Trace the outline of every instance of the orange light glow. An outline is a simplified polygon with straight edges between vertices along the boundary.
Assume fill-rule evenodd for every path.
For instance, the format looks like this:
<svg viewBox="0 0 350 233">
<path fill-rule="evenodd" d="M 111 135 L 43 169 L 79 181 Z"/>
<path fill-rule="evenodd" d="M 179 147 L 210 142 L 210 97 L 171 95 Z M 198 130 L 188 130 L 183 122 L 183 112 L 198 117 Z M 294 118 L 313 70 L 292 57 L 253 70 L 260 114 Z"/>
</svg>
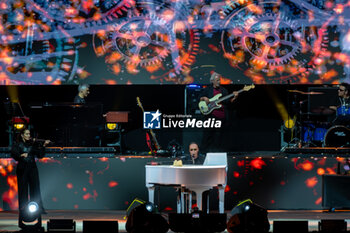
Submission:
<svg viewBox="0 0 350 233">
<path fill-rule="evenodd" d="M 324 80 L 324 81 L 328 82 L 326 81 L 330 81 L 330 80 L 338 75 L 338 71 L 337 73 L 334 69 L 332 69 L 326 72 L 322 75 L 321 74 L 321 78 L 325 79 Z"/>
<path fill-rule="evenodd" d="M 117 52 L 114 52 L 112 53 L 108 56 L 106 57 L 105 61 L 110 64 L 112 64 L 118 61 L 122 58 L 121 54 Z"/>
<path fill-rule="evenodd" d="M 232 82 L 232 80 L 221 76 L 220 81 L 222 85 L 225 85 L 233 83 Z"/>
<path fill-rule="evenodd" d="M 101 158 L 98 158 L 98 160 L 100 160 L 102 162 L 107 162 L 109 159 L 105 157 Z"/>
<path fill-rule="evenodd" d="M 325 170 L 322 168 L 318 168 L 317 170 L 317 174 L 321 176 L 325 174 Z"/>
<path fill-rule="evenodd" d="M 314 167 L 314 163 L 309 161 L 310 160 L 307 160 L 301 163 L 297 166 L 298 168 L 303 170 L 306 171 L 311 171 Z"/>
<path fill-rule="evenodd" d="M 162 18 L 169 22 L 169 21 L 173 20 L 174 16 L 174 11 L 170 10 L 165 10 L 164 12 L 163 10 Z"/>
<path fill-rule="evenodd" d="M 118 75 L 120 73 L 121 69 L 121 68 L 120 64 L 116 63 L 118 64 L 114 64 L 112 67 L 112 70 L 114 74 Z"/>
<path fill-rule="evenodd" d="M 52 82 L 53 79 L 52 76 L 48 75 L 46 78 L 47 83 L 48 82 Z"/>
<path fill-rule="evenodd" d="M 318 182 L 318 179 L 315 177 L 310 177 L 312 178 L 308 178 L 305 182 L 305 183 L 308 188 L 312 188 L 315 187 Z"/>
<path fill-rule="evenodd" d="M 320 205 L 322 202 L 322 197 L 319 197 L 315 202 L 316 205 Z"/>
<path fill-rule="evenodd" d="M 114 85 L 118 83 L 114 80 L 108 79 L 109 80 L 105 80 L 106 84 L 110 85 Z"/>
<path fill-rule="evenodd" d="M 342 14 L 344 10 L 344 6 L 341 4 L 337 4 L 335 8 L 334 7 L 334 11 L 338 14 Z"/>
<path fill-rule="evenodd" d="M 336 174 L 336 172 L 331 168 L 326 168 L 327 174 Z"/>
<path fill-rule="evenodd" d="M 220 48 L 212 44 L 209 44 L 208 47 L 213 51 L 219 53 L 220 52 Z"/>
<path fill-rule="evenodd" d="M 151 65 L 147 65 L 145 68 L 149 73 L 153 73 L 157 71 L 161 68 L 162 64 L 159 62 Z"/>
</svg>

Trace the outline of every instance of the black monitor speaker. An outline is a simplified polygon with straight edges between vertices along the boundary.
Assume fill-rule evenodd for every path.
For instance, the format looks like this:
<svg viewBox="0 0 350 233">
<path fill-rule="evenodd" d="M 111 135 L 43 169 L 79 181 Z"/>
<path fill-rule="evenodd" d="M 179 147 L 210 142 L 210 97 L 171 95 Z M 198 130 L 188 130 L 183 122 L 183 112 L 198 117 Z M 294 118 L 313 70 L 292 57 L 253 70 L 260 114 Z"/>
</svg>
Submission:
<svg viewBox="0 0 350 233">
<path fill-rule="evenodd" d="M 197 212 L 189 214 L 185 214 L 169 213 L 169 221 L 170 229 L 174 232 L 184 232 L 193 233 L 197 232 L 204 233 L 221 232 L 226 229 L 227 214 L 212 213 L 206 214 L 208 213 Z"/>
<path fill-rule="evenodd" d="M 50 219 L 47 223 L 47 232 L 76 232 L 76 222 L 71 219 Z"/>
<path fill-rule="evenodd" d="M 308 221 L 274 221 L 273 224 L 273 233 L 296 233 L 294 232 L 303 233 L 308 233 Z"/>
<path fill-rule="evenodd" d="M 118 225 L 118 221 L 99 221 L 95 220 L 91 221 L 87 220 L 84 220 L 83 223 L 83 233 L 94 233 L 98 232 L 109 233 L 117 233 L 119 232 Z"/>
<path fill-rule="evenodd" d="M 321 220 L 319 223 L 319 232 L 333 232 L 331 233 L 346 232 L 347 230 L 347 222 L 344 220 L 335 219 L 331 219 L 329 220 Z"/>
</svg>

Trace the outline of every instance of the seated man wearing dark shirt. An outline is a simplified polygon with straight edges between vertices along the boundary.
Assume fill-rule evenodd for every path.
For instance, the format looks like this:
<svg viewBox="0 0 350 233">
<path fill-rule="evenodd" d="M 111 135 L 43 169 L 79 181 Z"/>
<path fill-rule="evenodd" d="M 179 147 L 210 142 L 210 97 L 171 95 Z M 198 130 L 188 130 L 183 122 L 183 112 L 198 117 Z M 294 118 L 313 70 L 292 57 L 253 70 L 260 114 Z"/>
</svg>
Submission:
<svg viewBox="0 0 350 233">
<path fill-rule="evenodd" d="M 89 90 L 89 85 L 87 84 L 81 84 L 80 86 L 79 84 L 78 91 L 79 91 L 77 95 L 76 95 L 74 99 L 74 103 L 79 104 L 84 104 L 86 103 L 85 99 L 89 94 L 90 93 Z"/>
<path fill-rule="evenodd" d="M 350 88 L 349 84 L 345 83 L 341 83 L 339 86 L 338 91 L 338 95 L 333 104 L 329 108 L 335 111 L 336 113 L 336 117 L 334 121 L 333 122 L 334 125 L 342 125 L 349 126 L 350 124 Z"/>
<path fill-rule="evenodd" d="M 184 164 L 191 164 L 202 165 L 204 161 L 204 156 L 199 153 L 199 147 L 197 143 L 193 142 L 192 141 L 189 145 L 189 150 L 190 156 L 187 156 L 184 161 Z"/>
</svg>

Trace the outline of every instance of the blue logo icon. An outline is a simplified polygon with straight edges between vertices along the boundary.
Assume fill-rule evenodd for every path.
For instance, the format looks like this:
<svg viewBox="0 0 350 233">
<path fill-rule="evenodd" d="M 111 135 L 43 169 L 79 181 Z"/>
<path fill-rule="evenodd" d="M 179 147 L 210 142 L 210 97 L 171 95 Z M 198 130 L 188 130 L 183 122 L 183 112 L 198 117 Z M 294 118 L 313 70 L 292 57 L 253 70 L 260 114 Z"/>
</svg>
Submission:
<svg viewBox="0 0 350 233">
<path fill-rule="evenodd" d="M 161 117 L 160 119 L 161 114 L 158 109 L 156 112 L 144 112 L 143 124 L 143 128 L 146 129 L 160 129 L 161 127 Z"/>
</svg>

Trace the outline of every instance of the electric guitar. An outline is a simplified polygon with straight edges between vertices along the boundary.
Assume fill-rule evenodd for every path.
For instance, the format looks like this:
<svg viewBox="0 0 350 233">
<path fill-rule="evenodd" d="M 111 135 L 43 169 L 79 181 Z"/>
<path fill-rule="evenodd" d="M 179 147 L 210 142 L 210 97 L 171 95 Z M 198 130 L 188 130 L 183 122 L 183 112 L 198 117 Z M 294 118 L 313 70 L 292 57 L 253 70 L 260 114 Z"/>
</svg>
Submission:
<svg viewBox="0 0 350 233">
<path fill-rule="evenodd" d="M 222 105 L 218 103 L 231 98 L 236 94 L 232 93 L 223 97 L 221 92 L 210 99 L 208 104 L 204 101 L 200 101 L 198 105 L 199 107 L 199 109 L 203 115 L 207 115 L 211 113 L 214 109 L 218 109 L 222 107 Z M 254 84 L 247 86 L 247 85 L 242 89 L 237 92 L 240 93 L 244 91 L 248 91 L 255 88 L 255 85 Z"/>
<path fill-rule="evenodd" d="M 149 129 L 149 134 L 151 135 L 152 143 L 154 148 L 153 149 L 151 145 L 149 145 L 149 146 L 152 152 L 157 151 L 161 149 L 159 144 L 156 138 L 156 136 L 152 129 Z M 143 113 L 144 113 L 144 109 L 141 102 L 139 97 L 135 98 L 137 99 L 137 105 L 141 108 Z"/>
</svg>

